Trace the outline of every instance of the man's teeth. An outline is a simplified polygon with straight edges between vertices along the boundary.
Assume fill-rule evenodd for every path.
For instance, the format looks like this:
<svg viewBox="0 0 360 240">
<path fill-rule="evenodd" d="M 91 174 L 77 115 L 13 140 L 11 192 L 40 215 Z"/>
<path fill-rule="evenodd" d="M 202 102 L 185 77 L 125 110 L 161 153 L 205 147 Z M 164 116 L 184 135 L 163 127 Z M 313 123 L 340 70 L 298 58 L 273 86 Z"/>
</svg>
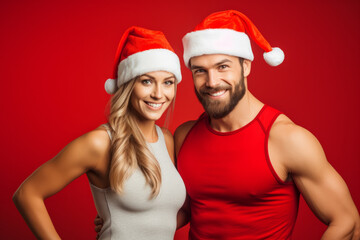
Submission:
<svg viewBox="0 0 360 240">
<path fill-rule="evenodd" d="M 157 103 L 151 103 L 147 102 L 147 104 L 154 108 L 159 108 L 162 104 L 161 103 L 155 104 Z"/>
<path fill-rule="evenodd" d="M 223 94 L 224 92 L 225 94 L 225 90 L 223 90 L 218 92 L 212 93 L 208 93 L 212 96 L 219 96 Z"/>
</svg>

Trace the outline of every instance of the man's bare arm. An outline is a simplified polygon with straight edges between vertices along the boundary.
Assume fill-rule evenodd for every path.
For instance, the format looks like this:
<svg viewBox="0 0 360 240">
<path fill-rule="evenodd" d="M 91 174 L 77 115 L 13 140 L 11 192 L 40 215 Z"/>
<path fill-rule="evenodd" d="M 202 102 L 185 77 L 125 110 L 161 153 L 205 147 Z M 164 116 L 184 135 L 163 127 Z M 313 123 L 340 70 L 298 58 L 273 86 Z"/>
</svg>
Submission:
<svg viewBox="0 0 360 240">
<path fill-rule="evenodd" d="M 294 124 L 290 121 L 281 121 L 281 117 L 279 122 L 275 124 L 271 131 L 269 141 L 269 151 L 270 157 L 284 166 L 293 179 L 308 205 L 317 217 L 324 223 L 329 226 L 323 235 L 322 239 L 360 239 L 360 228 L 359 215 L 345 182 L 341 177 L 329 163 L 319 142 L 310 132 Z"/>
</svg>

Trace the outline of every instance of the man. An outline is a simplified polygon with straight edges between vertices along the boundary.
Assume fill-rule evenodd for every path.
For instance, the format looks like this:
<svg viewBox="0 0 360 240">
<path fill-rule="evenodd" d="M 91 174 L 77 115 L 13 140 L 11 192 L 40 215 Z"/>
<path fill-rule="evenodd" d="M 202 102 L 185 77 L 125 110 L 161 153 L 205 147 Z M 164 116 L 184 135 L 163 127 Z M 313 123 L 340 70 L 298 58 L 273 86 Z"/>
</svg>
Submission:
<svg viewBox="0 0 360 240">
<path fill-rule="evenodd" d="M 359 214 L 344 181 L 328 162 L 320 144 L 310 132 L 295 124 L 283 114 L 259 101 L 247 88 L 247 78 L 250 73 L 253 56 L 248 35 L 265 51 L 264 57 L 266 62 L 274 67 L 284 60 L 283 52 L 277 48 L 272 48 L 248 18 L 240 12 L 231 10 L 212 14 L 206 18 L 191 32 L 183 37 L 185 65 L 192 71 L 196 95 L 206 111 L 197 121 L 190 121 L 179 126 L 175 133 L 175 141 L 178 169 L 186 185 L 189 206 L 185 207 L 179 216 L 180 225 L 186 223 L 186 218 L 190 217 L 189 239 L 290 239 L 297 215 L 299 192 L 316 216 L 328 226 L 323 235 L 323 239 L 360 239 Z"/>
</svg>

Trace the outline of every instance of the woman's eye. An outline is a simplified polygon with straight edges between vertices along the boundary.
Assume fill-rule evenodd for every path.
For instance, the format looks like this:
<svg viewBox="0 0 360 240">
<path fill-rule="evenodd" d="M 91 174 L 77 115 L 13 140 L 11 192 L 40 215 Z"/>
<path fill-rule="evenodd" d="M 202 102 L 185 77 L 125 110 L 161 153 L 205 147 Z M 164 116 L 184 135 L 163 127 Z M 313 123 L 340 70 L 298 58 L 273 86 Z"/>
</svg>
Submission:
<svg viewBox="0 0 360 240">
<path fill-rule="evenodd" d="M 164 82 L 166 86 L 167 85 L 171 85 L 174 84 L 174 81 L 169 80 Z"/>
<path fill-rule="evenodd" d="M 141 80 L 141 83 L 145 85 L 150 85 L 151 84 L 151 80 L 149 79 L 145 79 Z"/>
</svg>

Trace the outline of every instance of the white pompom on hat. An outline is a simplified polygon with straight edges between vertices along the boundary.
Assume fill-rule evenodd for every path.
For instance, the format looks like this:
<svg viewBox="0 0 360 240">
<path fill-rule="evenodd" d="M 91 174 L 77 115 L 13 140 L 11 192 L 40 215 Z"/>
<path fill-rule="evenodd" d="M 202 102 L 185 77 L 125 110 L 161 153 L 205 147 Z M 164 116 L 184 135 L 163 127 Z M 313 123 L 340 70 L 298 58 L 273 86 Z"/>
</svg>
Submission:
<svg viewBox="0 0 360 240">
<path fill-rule="evenodd" d="M 109 79 L 105 82 L 105 89 L 107 93 L 114 94 L 121 85 L 136 77 L 149 72 L 156 71 L 166 71 L 174 74 L 178 84 L 182 79 L 179 59 L 163 33 L 159 31 L 150 30 L 143 28 L 134 26 L 127 29 L 124 33 L 119 43 L 115 58 L 115 63 L 113 77 Z"/>
<path fill-rule="evenodd" d="M 240 12 L 233 10 L 228 10 L 214 13 L 205 18 L 192 32 L 186 34 L 183 38 L 184 54 L 183 56 L 186 66 L 189 67 L 189 60 L 193 57 L 209 54 L 225 54 L 244 58 L 252 61 L 254 58 L 251 47 L 249 36 L 254 41 L 265 51 L 264 56 L 265 61 L 271 66 L 276 66 L 282 63 L 284 59 L 284 52 L 279 48 L 272 48 L 256 27 L 250 20 L 250 19 Z"/>
</svg>

